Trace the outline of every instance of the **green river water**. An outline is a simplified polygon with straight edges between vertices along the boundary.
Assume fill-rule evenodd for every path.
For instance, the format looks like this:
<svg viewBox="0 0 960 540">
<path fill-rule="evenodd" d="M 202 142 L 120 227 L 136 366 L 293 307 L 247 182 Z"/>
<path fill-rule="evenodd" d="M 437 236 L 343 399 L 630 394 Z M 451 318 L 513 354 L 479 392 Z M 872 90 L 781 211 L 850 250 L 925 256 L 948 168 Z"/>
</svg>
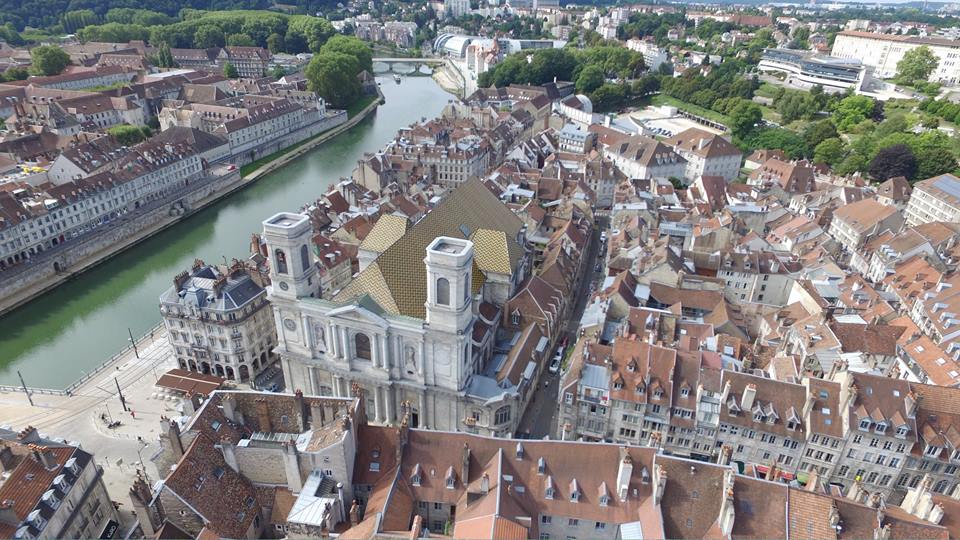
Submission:
<svg viewBox="0 0 960 540">
<path fill-rule="evenodd" d="M 436 117 L 450 98 L 430 77 L 405 77 L 399 85 L 390 77 L 378 78 L 387 101 L 370 118 L 287 166 L 263 177 L 251 186 L 207 208 L 0 319 L 0 384 L 19 384 L 16 372 L 20 370 L 29 386 L 55 388 L 64 387 L 123 348 L 128 343 L 128 326 L 136 337 L 142 335 L 159 322 L 158 299 L 177 273 L 188 268 L 196 257 L 211 262 L 247 257 L 251 233 L 261 230 L 261 221 L 279 211 L 294 211 L 323 194 L 331 184 L 348 175 L 364 152 L 375 152 L 393 137 L 398 129 L 421 119 Z"/>
</svg>

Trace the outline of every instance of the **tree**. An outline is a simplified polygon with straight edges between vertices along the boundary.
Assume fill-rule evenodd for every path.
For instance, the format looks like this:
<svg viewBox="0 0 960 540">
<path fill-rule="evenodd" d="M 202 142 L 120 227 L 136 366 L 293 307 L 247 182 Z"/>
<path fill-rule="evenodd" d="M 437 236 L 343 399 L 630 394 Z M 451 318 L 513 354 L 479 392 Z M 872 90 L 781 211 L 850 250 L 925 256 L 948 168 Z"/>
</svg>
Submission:
<svg viewBox="0 0 960 540">
<path fill-rule="evenodd" d="M 576 82 L 576 91 L 581 94 L 589 94 L 604 84 L 604 74 L 602 68 L 596 65 L 588 65 L 581 70 Z"/>
<path fill-rule="evenodd" d="M 824 140 L 831 138 L 840 137 L 833 123 L 829 120 L 822 120 L 814 123 L 807 124 L 802 131 L 802 136 L 807 147 L 811 151 Z"/>
<path fill-rule="evenodd" d="M 626 90 L 624 85 L 605 83 L 594 91 L 590 96 L 592 103 L 594 112 L 607 112 L 616 110 L 620 108 L 625 104 L 626 96 Z"/>
<path fill-rule="evenodd" d="M 898 176 L 903 176 L 909 178 L 913 178 L 916 171 L 916 159 L 912 150 L 906 144 L 898 144 L 881 149 L 869 164 L 868 169 L 869 174 L 877 181 L 884 181 L 890 178 Z"/>
<path fill-rule="evenodd" d="M 902 58 L 897 64 L 897 79 L 901 82 L 907 84 L 917 81 L 926 81 L 936 68 L 939 62 L 938 58 L 928 46 L 924 45 L 910 50 L 905 53 Z"/>
<path fill-rule="evenodd" d="M 123 124 L 108 128 L 107 133 L 112 136 L 119 143 L 126 146 L 131 146 L 144 140 L 149 136 L 150 132 L 149 128 L 140 128 L 127 124 Z"/>
<path fill-rule="evenodd" d="M 233 79 L 239 78 L 239 73 L 235 66 L 229 62 L 225 62 L 223 69 L 223 73 L 226 78 Z"/>
<path fill-rule="evenodd" d="M 836 126 L 839 131 L 844 132 L 850 131 L 852 128 L 864 120 L 869 118 L 874 109 L 874 101 L 871 97 L 852 95 L 841 100 L 834 109 L 833 114 L 833 119 Z"/>
<path fill-rule="evenodd" d="M 176 63 L 173 58 L 169 46 L 165 43 L 161 43 L 157 51 L 154 62 L 158 67 L 165 68 L 169 68 L 176 67 Z"/>
<path fill-rule="evenodd" d="M 226 42 L 226 38 L 222 29 L 213 24 L 199 26 L 194 33 L 193 42 L 195 48 L 205 49 L 224 46 Z"/>
<path fill-rule="evenodd" d="M 765 129 L 756 129 L 744 138 L 744 142 L 749 150 L 760 149 L 778 149 L 784 151 L 791 159 L 799 159 L 808 156 L 807 148 L 802 138 L 796 132 L 781 128 L 767 128 Z"/>
<path fill-rule="evenodd" d="M 257 45 L 251 37 L 245 34 L 241 33 L 234 33 L 226 36 L 226 45 L 231 46 L 248 46 L 252 47 Z"/>
<path fill-rule="evenodd" d="M 286 72 L 284 68 L 280 65 L 276 65 L 271 69 L 270 75 L 273 79 L 278 80 L 286 76 Z"/>
<path fill-rule="evenodd" d="M 39 46 L 31 49 L 31 72 L 36 75 L 48 76 L 60 74 L 70 62 L 69 55 L 59 47 L 55 46 Z"/>
<path fill-rule="evenodd" d="M 755 103 L 744 101 L 735 107 L 729 114 L 730 120 L 730 129 L 733 135 L 742 139 L 751 132 L 762 119 L 762 111 Z"/>
<path fill-rule="evenodd" d="M 272 33 L 267 39 L 267 47 L 273 54 L 280 53 L 285 51 L 285 45 L 284 36 L 277 33 Z"/>
<path fill-rule="evenodd" d="M 364 70 L 372 72 L 372 51 L 369 45 L 358 38 L 347 36 L 338 35 L 330 38 L 321 48 L 320 53 L 338 53 L 353 56 L 356 60 L 360 71 Z"/>
<path fill-rule="evenodd" d="M 813 155 L 814 161 L 818 163 L 824 163 L 833 166 L 841 162 L 845 156 L 846 151 L 845 146 L 842 140 L 838 138 L 830 138 L 823 141 L 815 147 Z"/>
<path fill-rule="evenodd" d="M 361 93 L 361 86 L 357 76 L 361 69 L 355 56 L 336 52 L 317 53 L 311 60 L 306 69 L 305 73 L 309 88 L 325 99 L 327 103 L 336 108 L 345 108 L 358 99 Z"/>
<path fill-rule="evenodd" d="M 18 66 L 16 66 L 8 69 L 0 75 L 0 79 L 4 81 L 12 81 L 23 80 L 27 79 L 29 75 L 29 71 L 25 68 Z"/>
<path fill-rule="evenodd" d="M 60 21 L 65 32 L 74 33 L 78 30 L 87 26 L 93 25 L 99 23 L 99 17 L 93 10 L 87 9 L 69 11 L 64 13 L 61 17 Z"/>
</svg>

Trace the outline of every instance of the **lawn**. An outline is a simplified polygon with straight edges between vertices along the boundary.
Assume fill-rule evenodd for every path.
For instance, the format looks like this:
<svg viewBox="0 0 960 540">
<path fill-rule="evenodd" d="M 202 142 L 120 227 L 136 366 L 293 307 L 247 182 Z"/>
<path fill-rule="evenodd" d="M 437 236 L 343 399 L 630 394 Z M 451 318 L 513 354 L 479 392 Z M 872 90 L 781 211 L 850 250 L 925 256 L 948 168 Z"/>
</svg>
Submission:
<svg viewBox="0 0 960 540">
<path fill-rule="evenodd" d="M 762 97 L 771 99 L 775 98 L 777 93 L 780 88 L 776 86 L 769 83 L 764 82 L 760 86 L 755 92 L 754 95 Z"/>
<path fill-rule="evenodd" d="M 347 108 L 348 118 L 352 118 L 361 111 L 368 105 L 379 98 L 377 94 L 369 96 L 365 96 L 358 100 L 352 104 Z"/>
<path fill-rule="evenodd" d="M 655 106 L 664 106 L 662 105 L 672 106 L 689 113 L 700 116 L 725 125 L 729 125 L 729 118 L 722 114 L 696 105 L 685 102 L 679 100 L 662 94 L 659 94 L 652 97 L 650 101 L 650 105 Z"/>
</svg>

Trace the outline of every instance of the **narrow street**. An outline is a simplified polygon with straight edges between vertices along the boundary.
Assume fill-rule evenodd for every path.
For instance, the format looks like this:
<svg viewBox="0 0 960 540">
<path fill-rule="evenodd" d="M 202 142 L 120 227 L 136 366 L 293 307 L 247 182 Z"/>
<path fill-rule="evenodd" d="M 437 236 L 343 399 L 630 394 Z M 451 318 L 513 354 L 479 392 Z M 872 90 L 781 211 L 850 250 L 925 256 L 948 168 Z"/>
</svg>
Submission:
<svg viewBox="0 0 960 540">
<path fill-rule="evenodd" d="M 552 350 L 546 357 L 536 389 L 518 426 L 517 437 L 540 439 L 546 437 L 555 438 L 555 420 L 558 407 L 558 387 L 563 374 L 563 369 L 557 374 L 549 374 L 548 367 L 556 351 Z M 598 285 L 602 280 L 602 267 L 600 272 L 596 271 L 598 251 L 600 247 L 600 234 L 608 227 L 608 217 L 596 217 L 596 225 L 588 246 L 581 273 L 580 289 L 574 293 L 574 305 L 562 327 L 562 334 L 556 343 L 566 342 L 569 348 L 576 342 L 579 323 L 587 303 L 592 295 L 594 285 Z"/>
</svg>

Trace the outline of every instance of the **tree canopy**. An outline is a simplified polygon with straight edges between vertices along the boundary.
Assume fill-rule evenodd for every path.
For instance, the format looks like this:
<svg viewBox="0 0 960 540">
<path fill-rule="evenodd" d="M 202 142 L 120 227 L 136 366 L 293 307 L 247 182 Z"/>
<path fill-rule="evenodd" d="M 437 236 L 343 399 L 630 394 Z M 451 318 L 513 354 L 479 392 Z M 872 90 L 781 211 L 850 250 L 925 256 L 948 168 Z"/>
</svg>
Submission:
<svg viewBox="0 0 960 540">
<path fill-rule="evenodd" d="M 329 105 L 338 108 L 346 108 L 360 97 L 361 93 L 360 83 L 357 76 L 361 70 L 357 57 L 339 52 L 320 52 L 313 57 L 307 67 L 305 73 L 310 89 L 324 98 Z"/>
<path fill-rule="evenodd" d="M 36 75 L 50 76 L 60 74 L 70 62 L 69 55 L 59 47 L 55 46 L 39 46 L 31 49 L 31 72 Z"/>
<path fill-rule="evenodd" d="M 909 84 L 915 81 L 926 81 L 936 68 L 939 62 L 938 58 L 928 46 L 924 45 L 910 50 L 905 53 L 902 58 L 897 64 L 897 78 L 901 83 Z"/>
</svg>

